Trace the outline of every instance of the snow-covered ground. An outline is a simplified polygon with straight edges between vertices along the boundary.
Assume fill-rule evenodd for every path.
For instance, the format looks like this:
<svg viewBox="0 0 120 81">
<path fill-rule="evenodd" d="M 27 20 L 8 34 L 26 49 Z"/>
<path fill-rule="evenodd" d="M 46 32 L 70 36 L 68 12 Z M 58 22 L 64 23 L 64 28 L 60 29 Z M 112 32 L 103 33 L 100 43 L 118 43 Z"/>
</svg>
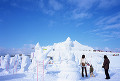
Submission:
<svg viewBox="0 0 120 81">
<path fill-rule="evenodd" d="M 27 57 L 29 56 L 21 55 L 23 56 L 16 55 L 13 57 L 8 56 L 10 55 L 5 55 L 5 57 L 1 56 L 0 61 L 0 81 L 106 81 L 105 76 L 104 70 L 102 67 L 102 66 L 104 59 L 103 60 L 104 55 L 107 55 L 110 61 L 110 67 L 109 72 L 111 79 L 110 77 L 109 81 L 119 81 L 120 79 L 120 56 L 113 56 L 113 54 L 118 54 L 120 53 L 104 52 L 92 52 L 93 48 L 83 45 L 76 41 L 70 41 L 72 40 L 68 37 L 66 41 L 65 42 L 57 43 L 56 42 L 53 46 L 41 47 L 38 42 L 35 47 L 35 52 L 32 52 L 31 54 L 31 58 Z M 84 54 L 86 57 L 86 59 L 88 63 L 92 64 L 94 69 L 94 73 L 95 77 L 90 77 L 89 70 L 90 66 L 87 66 L 87 69 L 88 77 L 81 77 L 81 68 L 80 64 L 81 56 Z M 43 48 L 47 49 L 48 50 L 43 50 Z M 52 59 L 51 59 L 47 57 L 52 57 Z"/>
<path fill-rule="evenodd" d="M 7 71 L 0 68 L 0 81 L 37 81 L 37 75 L 36 73 L 30 74 L 32 73 L 25 71 L 27 72 L 20 73 L 15 71 L 13 75 L 13 69 L 9 69 L 9 74 Z M 119 81 L 120 79 L 120 62 L 119 64 L 120 60 L 120 56 L 112 56 L 112 52 L 111 54 L 107 54 L 108 57 L 109 57 L 110 61 L 110 67 L 109 72 L 111 79 L 108 81 Z M 102 72 L 98 72 L 94 71 L 95 77 L 90 77 L 89 72 L 89 66 L 87 66 L 88 77 L 86 78 L 87 77 L 82 78 L 80 73 L 79 77 L 80 75 L 80 80 L 77 81 L 83 81 L 81 80 L 86 81 L 106 81 L 104 71 L 102 68 L 102 66 L 99 67 L 102 69 Z M 44 80 L 45 81 L 57 81 L 58 77 L 58 75 L 60 72 L 61 71 L 57 71 L 54 67 L 53 64 L 49 64 L 49 69 L 45 75 L 44 74 L 44 78 L 42 77 Z M 105 54 L 107 53 L 102 53 L 102 54 L 98 53 L 98 57 L 93 59 L 97 60 L 95 61 L 99 60 L 98 58 L 102 56 L 103 58 L 103 54 Z M 95 71 L 97 68 L 94 67 Z M 38 81 L 40 81 L 39 79 L 38 77 Z M 96 52 L 95 54 L 97 54 Z M 103 63 L 103 60 L 102 61 Z M 81 74 L 81 71 L 80 72 Z"/>
</svg>

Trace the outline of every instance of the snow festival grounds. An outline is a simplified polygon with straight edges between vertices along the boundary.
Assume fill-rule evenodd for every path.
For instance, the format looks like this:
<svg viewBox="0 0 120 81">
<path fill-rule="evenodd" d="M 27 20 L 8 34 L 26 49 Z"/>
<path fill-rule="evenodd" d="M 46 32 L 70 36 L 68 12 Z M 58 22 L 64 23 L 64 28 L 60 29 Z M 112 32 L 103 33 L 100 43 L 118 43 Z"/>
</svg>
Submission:
<svg viewBox="0 0 120 81">
<path fill-rule="evenodd" d="M 41 47 L 38 42 L 35 47 L 35 51 L 31 53 L 30 57 L 26 55 L 22 54 L 22 55 L 17 54 L 11 58 L 9 54 L 8 54 L 4 56 L 1 56 L 0 61 L 0 81 L 108 81 L 105 79 L 105 75 L 104 70 L 102 67 L 104 59 L 104 55 L 107 55 L 110 61 L 110 66 L 109 73 L 110 77 L 109 81 L 120 81 L 120 57 L 119 55 L 120 53 L 110 52 L 100 52 L 98 51 L 94 52 L 92 47 L 90 47 L 83 45 L 76 41 L 70 41 L 72 40 L 68 37 L 66 41 L 58 43 L 55 43 L 53 46 Z M 93 74 L 94 72 L 95 77 L 90 77 L 90 73 L 89 72 L 90 66 L 87 66 L 87 71 L 88 77 L 82 77 L 81 74 L 81 69 L 82 71 L 80 64 L 81 58 L 83 54 L 84 54 L 88 63 L 93 65 L 94 70 Z M 47 49 L 48 50 L 43 50 L 43 49 Z M 118 56 L 114 56 L 114 54 L 116 55 Z"/>
<path fill-rule="evenodd" d="M 13 69 L 9 69 L 9 71 L 7 71 L 3 69 L 0 68 L 0 81 L 37 81 L 37 75 L 36 73 L 26 72 L 28 71 L 20 73 L 18 68 L 18 72 L 15 71 L 13 75 Z M 95 76 L 96 77 L 90 77 L 89 70 L 89 66 L 87 66 L 88 77 L 86 78 L 87 77 L 82 78 L 80 74 L 79 77 L 80 75 L 80 80 L 77 81 L 106 81 L 104 71 L 102 68 L 102 65 L 100 63 L 101 62 L 103 62 L 103 55 L 107 53 L 99 53 L 97 54 L 99 55 L 95 55 L 98 53 L 92 53 L 91 52 L 91 56 L 95 56 L 96 57 L 93 57 L 91 61 L 95 60 L 98 61 L 98 65 L 97 64 L 93 66 L 95 70 L 94 72 Z M 111 53 L 107 54 L 107 55 L 110 60 L 110 67 L 109 72 L 111 79 L 108 81 L 120 81 L 120 62 L 119 64 L 120 60 L 120 56 L 113 56 L 112 57 L 113 53 Z M 47 71 L 45 75 L 44 73 L 44 81 L 57 81 L 58 79 L 58 75 L 60 72 L 55 66 L 55 64 L 51 64 L 47 66 Z M 86 59 L 89 59 L 89 56 L 88 58 L 86 53 Z M 81 71 L 80 69 L 80 73 L 81 75 Z M 40 81 L 39 78 L 38 81 Z M 100 67 L 99 64 L 101 65 Z M 67 81 L 66 79 L 65 81 Z"/>
</svg>

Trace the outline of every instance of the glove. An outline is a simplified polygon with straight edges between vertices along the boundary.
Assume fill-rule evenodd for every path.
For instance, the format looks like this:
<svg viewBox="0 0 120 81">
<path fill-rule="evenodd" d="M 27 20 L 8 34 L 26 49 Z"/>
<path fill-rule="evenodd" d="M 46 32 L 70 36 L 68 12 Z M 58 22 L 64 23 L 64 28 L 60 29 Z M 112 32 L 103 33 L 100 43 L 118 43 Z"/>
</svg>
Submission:
<svg viewBox="0 0 120 81">
<path fill-rule="evenodd" d="M 101 67 L 104 68 L 104 66 Z"/>
</svg>

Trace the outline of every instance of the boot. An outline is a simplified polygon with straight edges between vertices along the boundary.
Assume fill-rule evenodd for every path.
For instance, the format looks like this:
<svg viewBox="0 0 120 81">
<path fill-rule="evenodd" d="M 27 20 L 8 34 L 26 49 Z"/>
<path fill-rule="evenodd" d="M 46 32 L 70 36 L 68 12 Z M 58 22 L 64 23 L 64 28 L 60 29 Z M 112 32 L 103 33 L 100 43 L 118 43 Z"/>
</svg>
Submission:
<svg viewBox="0 0 120 81">
<path fill-rule="evenodd" d="M 84 75 L 81 76 L 84 77 Z"/>
<path fill-rule="evenodd" d="M 91 77 L 92 77 L 91 73 L 90 76 Z"/>
</svg>

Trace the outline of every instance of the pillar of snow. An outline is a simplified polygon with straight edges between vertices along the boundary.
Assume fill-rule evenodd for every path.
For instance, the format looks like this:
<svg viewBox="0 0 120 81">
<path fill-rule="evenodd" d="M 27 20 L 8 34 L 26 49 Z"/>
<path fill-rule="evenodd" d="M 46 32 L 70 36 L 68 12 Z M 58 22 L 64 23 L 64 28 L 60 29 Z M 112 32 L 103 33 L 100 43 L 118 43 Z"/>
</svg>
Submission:
<svg viewBox="0 0 120 81">
<path fill-rule="evenodd" d="M 29 71 L 34 72 L 36 73 L 37 71 L 37 63 L 39 63 L 38 66 L 39 68 L 44 68 L 45 70 L 47 63 L 48 63 L 50 59 L 48 58 L 47 57 L 48 53 L 52 50 L 49 50 L 45 53 L 43 53 L 43 49 L 42 48 L 39 44 L 39 42 L 38 42 L 35 47 L 34 58 L 33 57 L 32 62 L 29 68 Z M 44 62 L 44 63 L 43 64 L 43 62 Z M 42 65 L 42 66 L 41 67 L 41 65 Z M 44 66 L 45 67 L 43 67 L 43 66 Z M 40 71 L 40 73 L 41 73 L 41 72 Z"/>
<path fill-rule="evenodd" d="M 34 57 L 34 52 L 31 52 L 31 59 L 35 58 Z"/>
<path fill-rule="evenodd" d="M 10 65 L 10 57 L 8 53 L 7 55 L 5 55 L 3 63 L 3 68 L 7 70 L 5 71 L 9 71 Z"/>
<path fill-rule="evenodd" d="M 22 58 L 23 57 L 19 56 L 19 54 L 14 55 L 16 56 L 10 58 L 10 66 L 11 68 L 15 68 L 16 67 L 20 69 L 21 67 Z"/>
<path fill-rule="evenodd" d="M 56 64 L 60 64 L 61 62 L 61 60 L 60 53 L 58 54 L 56 54 L 53 59 L 54 59 L 54 63 Z"/>
<path fill-rule="evenodd" d="M 22 59 L 21 68 L 19 72 L 29 71 L 28 70 L 28 68 L 31 62 L 29 57 L 24 55 L 22 55 Z"/>
<path fill-rule="evenodd" d="M 73 43 L 70 38 L 71 37 L 68 37 L 65 42 L 66 45 L 68 50 L 72 49 L 70 48 L 73 47 Z"/>
<path fill-rule="evenodd" d="M 41 81 L 44 79 L 44 74 L 48 71 L 45 70 L 48 63 L 50 59 L 48 58 L 47 57 L 48 53 L 52 50 L 49 50 L 45 53 L 44 53 L 42 48 L 39 44 L 38 42 L 35 47 L 34 58 L 32 58 L 32 62 L 30 66 L 29 67 L 29 72 L 32 72 L 33 76 L 33 78 L 36 78 Z"/>
<path fill-rule="evenodd" d="M 16 60 L 17 68 L 21 68 L 22 58 L 22 56 L 18 56 L 20 55 L 18 53 L 16 56 L 15 54 Z M 23 54 L 22 53 L 22 55 L 23 55 Z"/>
<path fill-rule="evenodd" d="M 4 58 L 4 56 L 1 56 L 1 68 L 4 69 L 6 68 Z"/>
<path fill-rule="evenodd" d="M 11 57 L 10 60 L 10 68 L 14 68 L 14 61 L 15 63 L 14 58 L 16 57 Z"/>
<path fill-rule="evenodd" d="M 50 64 L 50 67 L 47 67 L 52 69 L 51 70 L 59 71 L 61 62 L 61 59 L 60 54 L 56 54 L 53 58 L 54 60 L 53 61 L 52 68 Z"/>
<path fill-rule="evenodd" d="M 60 56 L 62 57 L 61 60 L 67 60 L 68 55 L 69 57 L 70 51 L 71 51 L 73 46 L 73 42 L 71 40 L 69 36 L 64 43 L 63 41 L 63 46 L 61 51 L 64 51 L 64 53 L 61 53 Z"/>
<path fill-rule="evenodd" d="M 66 40 L 64 45 L 65 49 L 64 48 L 65 55 L 63 57 L 61 56 L 62 61 L 60 67 L 60 74 L 59 72 L 57 81 L 75 81 L 80 80 L 80 71 L 79 73 L 80 70 L 78 66 L 78 65 L 75 60 L 75 56 L 74 53 L 71 52 L 73 45 L 73 43 L 69 37 L 68 36 L 67 40 Z"/>
<path fill-rule="evenodd" d="M 75 61 L 75 57 L 74 54 L 69 54 L 69 56 L 67 60 L 62 61 L 62 62 L 60 66 L 60 74 L 59 72 L 57 81 L 76 81 L 80 80 L 80 71 L 79 73 L 80 70 L 78 66 Z"/>
<path fill-rule="evenodd" d="M 75 60 L 78 65 L 80 65 L 78 57 L 77 56 Z"/>
</svg>

